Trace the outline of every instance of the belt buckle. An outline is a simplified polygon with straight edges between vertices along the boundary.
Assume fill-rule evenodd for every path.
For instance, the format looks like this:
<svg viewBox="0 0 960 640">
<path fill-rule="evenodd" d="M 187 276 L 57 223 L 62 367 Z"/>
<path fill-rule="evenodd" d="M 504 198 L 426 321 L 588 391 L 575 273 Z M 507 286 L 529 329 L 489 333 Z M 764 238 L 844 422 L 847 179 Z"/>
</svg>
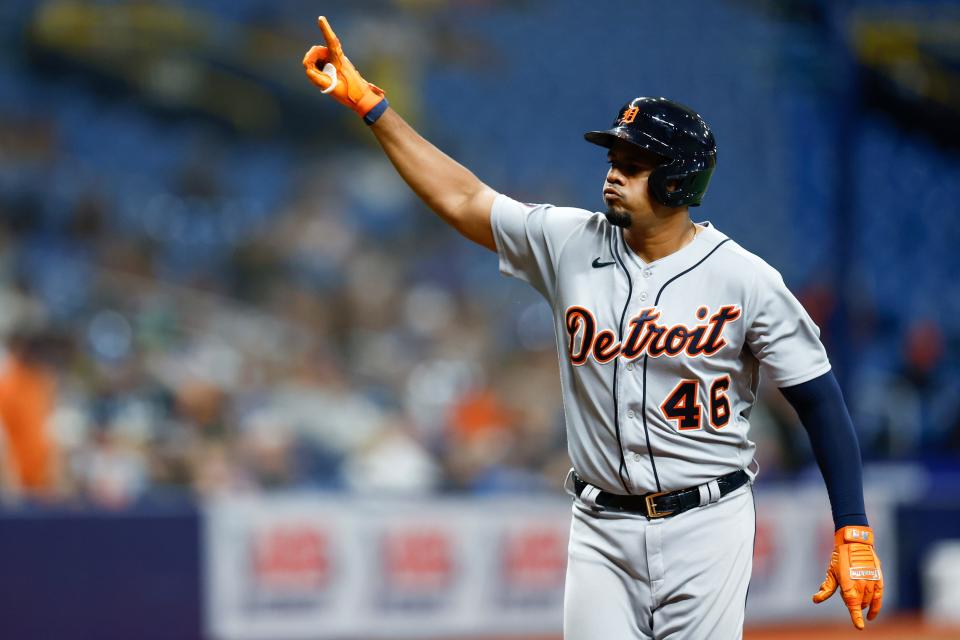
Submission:
<svg viewBox="0 0 960 640">
<path fill-rule="evenodd" d="M 665 491 L 654 493 L 652 493 L 645 496 L 645 500 L 647 509 L 647 517 L 650 519 L 667 517 L 675 512 L 673 510 L 669 511 L 659 512 L 654 505 L 654 499 L 671 492 Z"/>
</svg>

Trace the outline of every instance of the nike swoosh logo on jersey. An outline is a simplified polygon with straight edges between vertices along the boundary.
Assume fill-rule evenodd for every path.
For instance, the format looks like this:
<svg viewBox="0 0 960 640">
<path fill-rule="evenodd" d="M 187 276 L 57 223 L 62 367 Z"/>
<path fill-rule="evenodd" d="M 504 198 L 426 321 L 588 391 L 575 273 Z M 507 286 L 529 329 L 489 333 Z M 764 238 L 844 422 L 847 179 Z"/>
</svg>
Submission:
<svg viewBox="0 0 960 640">
<path fill-rule="evenodd" d="M 592 267 L 595 268 L 599 268 L 611 265 L 615 264 L 614 263 L 613 261 L 609 262 L 599 262 L 600 258 L 596 257 L 592 263 Z"/>
</svg>

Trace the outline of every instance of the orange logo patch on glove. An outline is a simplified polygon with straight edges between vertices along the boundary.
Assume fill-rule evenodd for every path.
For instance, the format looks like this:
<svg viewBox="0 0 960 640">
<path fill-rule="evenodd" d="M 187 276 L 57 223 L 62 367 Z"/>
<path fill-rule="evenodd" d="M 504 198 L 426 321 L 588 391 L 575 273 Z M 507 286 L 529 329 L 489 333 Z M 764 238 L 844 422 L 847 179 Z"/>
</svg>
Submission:
<svg viewBox="0 0 960 640">
<path fill-rule="evenodd" d="M 844 527 L 835 534 L 835 540 L 839 540 L 843 542 L 862 542 L 868 544 L 872 544 L 872 530 L 868 528 L 856 527 Z"/>
<path fill-rule="evenodd" d="M 879 567 L 875 569 L 857 568 L 851 567 L 850 572 L 850 577 L 853 579 L 876 580 L 880 580 L 881 578 Z"/>
</svg>

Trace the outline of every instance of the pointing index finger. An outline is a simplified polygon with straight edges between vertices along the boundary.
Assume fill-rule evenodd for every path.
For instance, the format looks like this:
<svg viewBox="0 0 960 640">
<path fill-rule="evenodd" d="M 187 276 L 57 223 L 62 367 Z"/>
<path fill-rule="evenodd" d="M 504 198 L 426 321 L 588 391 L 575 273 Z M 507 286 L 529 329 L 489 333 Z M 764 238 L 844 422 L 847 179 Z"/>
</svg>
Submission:
<svg viewBox="0 0 960 640">
<path fill-rule="evenodd" d="M 325 16 L 320 16 L 318 19 L 318 25 L 329 47 L 338 55 L 342 53 L 340 42 Z"/>
</svg>

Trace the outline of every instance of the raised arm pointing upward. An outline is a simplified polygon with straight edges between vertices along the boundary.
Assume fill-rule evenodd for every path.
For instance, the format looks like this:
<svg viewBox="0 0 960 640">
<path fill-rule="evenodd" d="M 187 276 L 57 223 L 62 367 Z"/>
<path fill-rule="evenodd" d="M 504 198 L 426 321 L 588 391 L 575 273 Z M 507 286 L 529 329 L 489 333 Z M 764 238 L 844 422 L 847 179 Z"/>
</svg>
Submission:
<svg viewBox="0 0 960 640">
<path fill-rule="evenodd" d="M 490 220 L 491 208 L 497 193 L 481 181 L 471 172 L 424 139 L 390 107 L 382 89 L 363 79 L 343 52 L 340 42 L 326 18 L 322 16 L 317 21 L 328 46 L 312 46 L 302 60 L 309 79 L 324 92 L 365 119 L 393 165 L 404 180 L 423 201 L 444 220 L 470 240 L 496 251 Z"/>
</svg>

